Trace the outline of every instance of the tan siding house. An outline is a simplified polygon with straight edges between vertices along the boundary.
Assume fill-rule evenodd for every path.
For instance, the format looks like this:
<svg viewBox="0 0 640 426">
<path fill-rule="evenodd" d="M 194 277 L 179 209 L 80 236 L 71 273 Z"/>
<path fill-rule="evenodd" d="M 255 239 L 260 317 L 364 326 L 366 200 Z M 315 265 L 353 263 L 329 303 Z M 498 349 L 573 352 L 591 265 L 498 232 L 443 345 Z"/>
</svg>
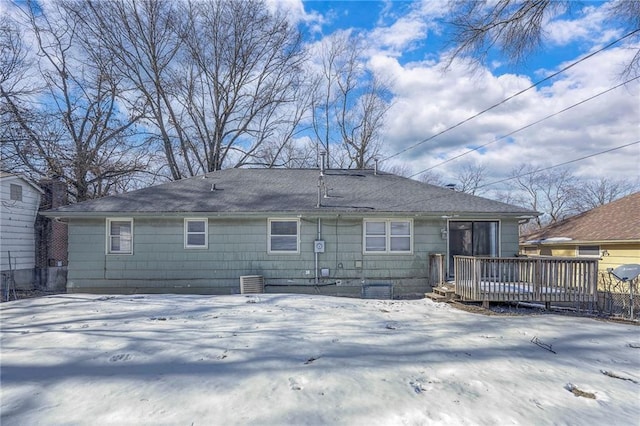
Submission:
<svg viewBox="0 0 640 426">
<path fill-rule="evenodd" d="M 640 264 L 640 191 L 628 196 L 548 226 L 538 231 L 522 236 L 520 246 L 520 253 L 527 255 L 598 258 L 600 275 L 607 274 L 607 269 L 626 264 Z"/>
</svg>

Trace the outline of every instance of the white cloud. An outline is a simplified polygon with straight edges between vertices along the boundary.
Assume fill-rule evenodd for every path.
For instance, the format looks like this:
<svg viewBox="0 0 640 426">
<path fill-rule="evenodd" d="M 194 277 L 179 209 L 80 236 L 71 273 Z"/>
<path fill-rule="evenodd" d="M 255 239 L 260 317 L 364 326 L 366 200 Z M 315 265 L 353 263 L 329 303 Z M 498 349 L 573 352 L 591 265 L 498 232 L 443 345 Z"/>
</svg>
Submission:
<svg viewBox="0 0 640 426">
<path fill-rule="evenodd" d="M 272 13 L 276 12 L 280 12 L 285 14 L 292 25 L 296 25 L 303 23 L 309 28 L 312 33 L 322 33 L 322 25 L 325 24 L 327 19 L 322 14 L 315 12 L 307 12 L 301 0 L 266 0 L 266 5 Z"/>
<path fill-rule="evenodd" d="M 390 56 L 399 56 L 418 47 L 428 39 L 430 33 L 438 33 L 440 24 L 437 19 L 445 15 L 447 10 L 446 2 L 436 1 L 426 1 L 422 3 L 412 4 L 408 11 L 402 15 L 394 15 L 389 7 L 384 9 L 377 27 L 372 30 L 368 36 L 374 51 L 379 50 Z M 383 22 L 391 20 L 390 25 Z"/>
<path fill-rule="evenodd" d="M 433 170 L 452 177 L 464 161 L 476 161 L 487 166 L 491 180 L 506 176 L 513 167 L 525 163 L 545 167 L 561 163 L 626 144 L 640 139 L 638 119 L 640 115 L 640 85 L 636 81 L 511 136 L 508 141 L 491 142 L 527 125 L 619 84 L 619 66 L 630 58 L 634 51 L 621 48 L 603 52 L 564 73 L 549 85 L 533 89 L 486 113 L 393 159 L 392 164 L 402 163 L 416 173 L 462 153 L 470 148 L 491 143 L 486 149 L 472 153 Z M 389 113 L 385 135 L 386 155 L 392 155 L 421 142 L 533 84 L 529 77 L 507 74 L 497 76 L 486 70 L 471 76 L 457 63 L 445 74 L 437 64 L 427 63 L 400 64 L 395 58 L 380 56 L 371 59 L 374 70 L 393 76 L 395 103 Z M 630 173 L 638 173 L 638 145 L 570 165 L 575 174 L 590 177 L 626 178 Z"/>
<path fill-rule="evenodd" d="M 610 41 L 619 34 L 618 32 L 604 29 L 607 20 L 606 5 L 597 6 L 589 5 L 580 10 L 578 19 L 558 19 L 548 22 L 545 28 L 546 41 L 556 45 L 566 45 L 575 41 L 602 42 Z"/>
</svg>

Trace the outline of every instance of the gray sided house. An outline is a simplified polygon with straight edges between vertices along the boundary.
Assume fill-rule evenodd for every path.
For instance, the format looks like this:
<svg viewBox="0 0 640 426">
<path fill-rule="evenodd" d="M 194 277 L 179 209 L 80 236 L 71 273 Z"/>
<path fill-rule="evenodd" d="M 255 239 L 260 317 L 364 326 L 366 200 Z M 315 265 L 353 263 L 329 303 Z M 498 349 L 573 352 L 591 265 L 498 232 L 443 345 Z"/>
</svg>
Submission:
<svg viewBox="0 0 640 426">
<path fill-rule="evenodd" d="M 28 179 L 0 170 L 0 275 L 3 290 L 9 285 L 19 289 L 33 289 L 36 273 L 36 241 L 35 222 L 43 190 Z"/>
<path fill-rule="evenodd" d="M 68 223 L 69 239 L 68 291 L 102 293 L 160 293 L 232 294 L 241 292 L 241 277 L 263 283 L 267 292 L 316 293 L 360 297 L 364 288 L 386 285 L 393 289 L 394 298 L 422 295 L 431 289 L 429 260 L 438 255 L 445 261 L 445 270 L 453 274 L 453 255 L 514 256 L 518 251 L 518 223 L 537 214 L 522 208 L 371 170 L 265 169 L 228 169 L 132 192 L 57 208 L 43 213 Z"/>
</svg>

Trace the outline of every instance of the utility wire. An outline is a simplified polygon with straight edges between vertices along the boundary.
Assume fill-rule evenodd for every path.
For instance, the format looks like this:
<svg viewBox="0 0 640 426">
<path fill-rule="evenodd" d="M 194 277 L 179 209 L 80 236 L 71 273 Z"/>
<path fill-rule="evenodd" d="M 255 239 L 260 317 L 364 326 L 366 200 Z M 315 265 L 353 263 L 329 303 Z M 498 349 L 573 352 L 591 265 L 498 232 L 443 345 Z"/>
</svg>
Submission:
<svg viewBox="0 0 640 426">
<path fill-rule="evenodd" d="M 573 163 L 581 161 L 586 159 L 591 158 L 635 145 L 640 144 L 640 140 L 605 150 L 567 161 L 547 167 L 509 177 L 478 186 L 478 189 L 504 182 L 533 174 L 542 172 Z M 391 208 L 405 206 L 434 200 L 440 198 L 450 196 L 450 190 L 445 190 L 442 195 L 435 196 L 431 198 L 410 202 L 400 203 L 389 207 Z"/>
<path fill-rule="evenodd" d="M 473 115 L 435 134 L 412 145 L 396 153 L 379 160 L 381 161 L 385 161 L 398 156 L 438 137 L 492 110 L 514 98 L 532 89 L 566 71 L 584 61 L 639 32 L 640 32 L 640 28 L 633 31 L 615 40 L 601 48 L 587 55 L 539 81 L 524 89 Z"/>
<path fill-rule="evenodd" d="M 478 189 L 511 180 L 537 173 L 543 172 L 552 169 L 594 157 L 631 146 L 638 144 L 640 144 L 640 140 L 626 144 L 622 145 L 602 151 L 567 161 L 554 165 L 532 171 L 525 173 L 491 182 L 478 186 Z"/>
<path fill-rule="evenodd" d="M 556 116 L 573 108 L 588 102 L 614 90 L 632 81 L 639 79 L 640 76 L 638 76 L 601 92 L 556 112 L 513 131 L 493 141 L 492 141 L 454 157 L 446 160 L 433 166 L 408 176 L 408 178 L 412 178 L 416 176 L 439 166 L 447 163 L 491 144 L 508 137 L 516 133 L 529 128 L 550 118 Z M 377 188 L 377 191 L 383 191 L 387 187 Z"/>
<path fill-rule="evenodd" d="M 640 79 L 640 76 L 630 79 L 615 86 L 584 99 L 563 109 L 549 115 L 536 121 L 519 128 L 490 142 L 484 144 L 472 149 L 470 149 L 460 154 L 445 160 L 437 164 L 422 170 L 409 176 L 411 178 L 428 171 L 455 160 L 473 152 L 477 151 L 490 145 L 496 143 L 513 135 L 521 131 L 529 128 L 540 123 L 585 103 L 610 92 L 631 82 Z"/>
</svg>

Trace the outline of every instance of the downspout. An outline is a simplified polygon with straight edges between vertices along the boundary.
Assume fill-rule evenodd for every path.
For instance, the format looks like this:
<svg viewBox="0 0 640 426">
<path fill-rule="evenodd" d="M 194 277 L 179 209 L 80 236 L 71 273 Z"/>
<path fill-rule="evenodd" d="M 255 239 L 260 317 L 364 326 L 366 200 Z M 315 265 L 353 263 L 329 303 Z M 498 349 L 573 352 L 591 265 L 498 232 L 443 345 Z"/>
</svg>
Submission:
<svg viewBox="0 0 640 426">
<path fill-rule="evenodd" d="M 321 203 L 322 191 L 324 184 L 325 168 L 325 164 L 326 152 L 322 150 L 320 154 L 322 158 L 320 166 L 320 174 L 318 184 L 318 193 L 317 208 L 321 208 Z M 319 253 L 314 246 L 315 273 L 315 284 L 317 285 L 319 282 Z M 321 240 L 321 219 L 320 216 L 317 220 L 317 240 Z"/>
<path fill-rule="evenodd" d="M 315 269 L 315 284 L 319 284 L 319 253 L 314 247 Z M 317 218 L 317 240 L 321 240 L 321 218 Z"/>
</svg>

